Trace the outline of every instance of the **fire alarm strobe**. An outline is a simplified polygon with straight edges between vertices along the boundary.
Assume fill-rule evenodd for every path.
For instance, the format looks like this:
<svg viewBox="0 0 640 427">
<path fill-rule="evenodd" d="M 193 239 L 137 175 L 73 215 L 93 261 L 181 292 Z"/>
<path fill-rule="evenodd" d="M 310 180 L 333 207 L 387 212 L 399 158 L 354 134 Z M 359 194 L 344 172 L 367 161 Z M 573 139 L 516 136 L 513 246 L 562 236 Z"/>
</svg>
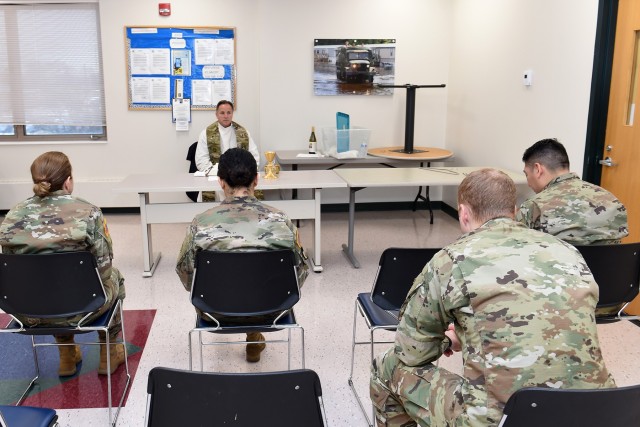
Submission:
<svg viewBox="0 0 640 427">
<path fill-rule="evenodd" d="M 170 16 L 171 14 L 171 4 L 169 3 L 159 3 L 159 15 L 162 16 Z"/>
</svg>

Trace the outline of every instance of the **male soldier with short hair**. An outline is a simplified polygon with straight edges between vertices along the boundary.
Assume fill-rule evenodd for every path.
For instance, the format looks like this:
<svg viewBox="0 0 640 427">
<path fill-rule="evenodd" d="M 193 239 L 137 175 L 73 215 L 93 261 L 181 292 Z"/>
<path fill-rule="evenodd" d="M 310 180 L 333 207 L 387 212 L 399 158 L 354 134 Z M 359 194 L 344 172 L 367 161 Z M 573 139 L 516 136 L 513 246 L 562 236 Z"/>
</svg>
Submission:
<svg viewBox="0 0 640 427">
<path fill-rule="evenodd" d="M 550 235 L 529 229 L 514 220 L 516 195 L 515 184 L 505 173 L 492 169 L 483 169 L 472 173 L 463 180 L 458 193 L 458 214 L 463 236 L 437 253 L 416 279 L 401 310 L 394 347 L 377 357 L 372 367 L 371 394 L 378 426 L 497 426 L 506 401 L 518 389 L 531 386 L 557 388 L 587 389 L 616 387 L 607 370 L 601 354 L 594 317 L 598 288 L 583 259 L 575 248 Z M 432 363 L 443 355 L 449 355 L 454 351 L 462 351 L 464 369 L 462 377 L 436 366 Z"/>
<path fill-rule="evenodd" d="M 526 150 L 523 156 L 524 170 L 529 187 L 537 194 L 522 204 L 515 218 L 528 227 L 551 234 L 573 245 L 606 244 L 620 243 L 620 239 L 628 235 L 627 214 L 625 207 L 613 194 L 598 186 L 581 180 L 575 173 L 571 173 L 568 155 L 563 145 L 555 139 L 545 139 L 537 142 Z"/>
</svg>

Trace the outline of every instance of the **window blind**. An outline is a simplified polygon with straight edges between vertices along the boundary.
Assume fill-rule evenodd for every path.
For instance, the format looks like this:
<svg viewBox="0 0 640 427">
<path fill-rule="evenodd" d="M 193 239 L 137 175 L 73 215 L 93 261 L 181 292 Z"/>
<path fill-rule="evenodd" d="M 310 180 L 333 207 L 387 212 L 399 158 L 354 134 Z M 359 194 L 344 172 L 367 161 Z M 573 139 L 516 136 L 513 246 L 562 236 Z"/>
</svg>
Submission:
<svg viewBox="0 0 640 427">
<path fill-rule="evenodd" d="M 0 4 L 0 124 L 78 126 L 106 126 L 102 64 L 101 58 L 98 3 L 73 3 L 69 4 L 34 4 L 10 5 Z"/>
</svg>

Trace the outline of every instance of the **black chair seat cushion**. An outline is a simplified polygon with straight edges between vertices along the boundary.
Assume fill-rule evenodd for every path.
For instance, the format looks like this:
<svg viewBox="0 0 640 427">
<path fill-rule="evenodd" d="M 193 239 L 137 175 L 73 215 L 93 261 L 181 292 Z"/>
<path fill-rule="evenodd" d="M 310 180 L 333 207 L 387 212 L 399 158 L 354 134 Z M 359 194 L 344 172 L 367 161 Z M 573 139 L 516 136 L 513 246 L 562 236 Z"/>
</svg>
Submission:
<svg viewBox="0 0 640 427">
<path fill-rule="evenodd" d="M 372 327 L 391 326 L 397 326 L 398 322 L 398 311 L 394 310 L 387 311 L 382 309 L 371 300 L 371 293 L 360 293 L 357 298 L 357 302 L 362 308 L 371 323 Z"/>
<path fill-rule="evenodd" d="M 70 327 L 61 327 L 59 328 L 47 326 L 41 326 L 29 327 L 25 325 L 25 331 L 19 332 L 20 334 L 27 335 L 46 335 L 69 334 L 80 334 L 94 332 L 90 330 L 78 330 L 70 329 Z M 84 327 L 91 327 L 102 328 L 107 326 L 110 319 L 118 305 L 116 301 L 111 308 L 93 322 L 85 324 Z M 7 329 L 18 329 L 19 325 L 17 321 L 13 320 L 7 327 Z"/>
<path fill-rule="evenodd" d="M 225 318 L 221 322 L 221 326 L 226 329 L 215 331 L 206 331 L 209 332 L 223 334 L 232 334 L 258 332 L 276 332 L 281 330 L 272 326 L 273 322 L 263 325 L 254 325 L 246 323 L 246 321 L 241 323 L 235 323 Z M 280 318 L 276 325 L 285 327 L 297 325 L 297 322 L 293 310 L 290 311 Z M 196 328 L 212 328 L 216 327 L 216 323 L 198 315 L 196 323 Z"/>
</svg>

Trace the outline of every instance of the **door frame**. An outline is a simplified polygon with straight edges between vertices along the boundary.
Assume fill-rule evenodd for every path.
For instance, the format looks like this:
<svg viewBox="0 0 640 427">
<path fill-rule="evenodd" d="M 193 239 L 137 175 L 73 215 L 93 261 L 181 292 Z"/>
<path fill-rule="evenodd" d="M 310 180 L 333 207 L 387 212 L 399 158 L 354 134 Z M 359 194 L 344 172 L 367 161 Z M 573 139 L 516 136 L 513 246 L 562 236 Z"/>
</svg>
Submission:
<svg viewBox="0 0 640 427">
<path fill-rule="evenodd" d="M 590 101 L 583 166 L 583 180 L 600 185 L 602 167 L 599 163 L 604 149 L 608 111 L 616 29 L 618 6 L 618 0 L 599 0 L 594 55 Z"/>
</svg>

